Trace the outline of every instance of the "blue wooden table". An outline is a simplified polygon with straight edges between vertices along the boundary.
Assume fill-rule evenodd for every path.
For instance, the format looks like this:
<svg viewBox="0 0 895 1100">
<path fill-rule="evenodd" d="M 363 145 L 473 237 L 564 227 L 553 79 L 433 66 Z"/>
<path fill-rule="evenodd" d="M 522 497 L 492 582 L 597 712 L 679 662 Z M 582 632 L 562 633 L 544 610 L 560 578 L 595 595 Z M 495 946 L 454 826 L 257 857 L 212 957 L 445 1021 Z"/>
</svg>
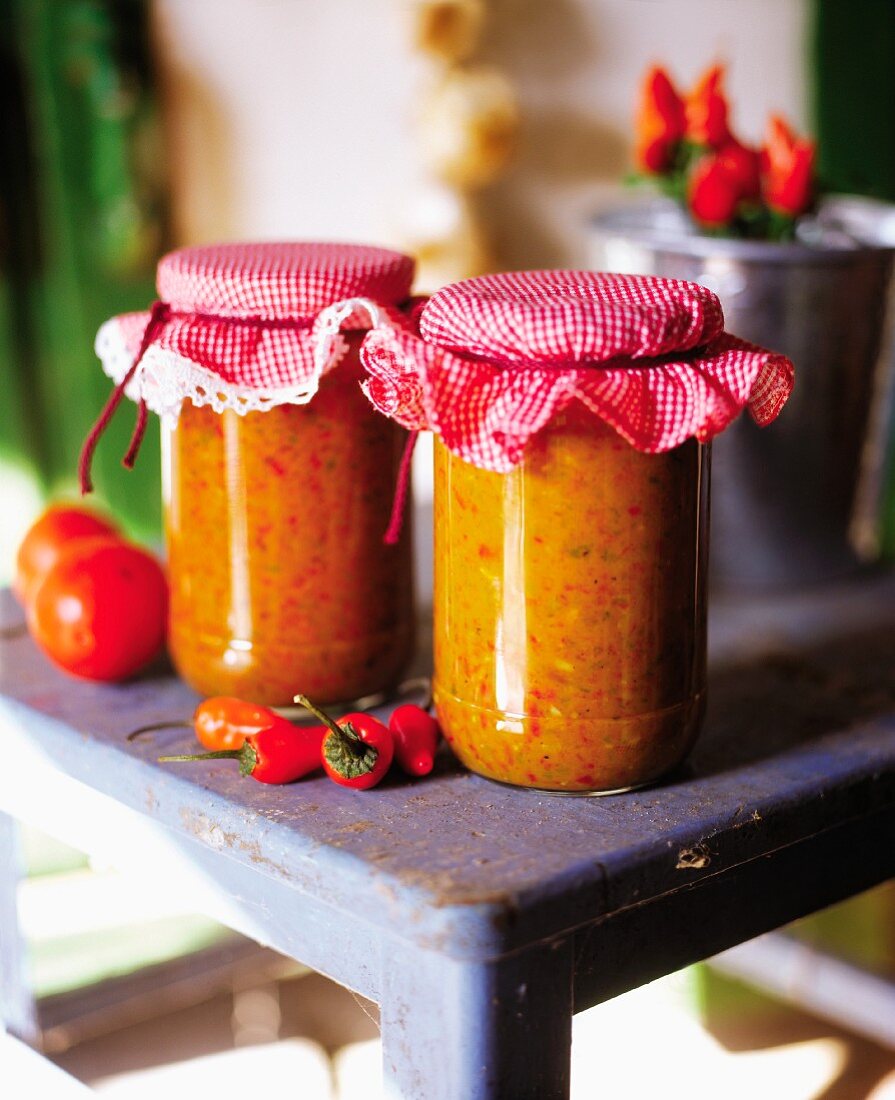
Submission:
<svg viewBox="0 0 895 1100">
<path fill-rule="evenodd" d="M 159 765 L 157 754 L 188 749 L 189 731 L 169 731 L 127 743 L 124 735 L 138 725 L 189 716 L 196 698 L 164 671 L 124 687 L 81 684 L 54 671 L 23 635 L 0 641 L 0 737 L 4 746 L 0 810 L 36 821 L 80 844 L 87 835 L 119 846 L 119 856 L 142 862 L 159 844 L 171 883 L 193 884 L 212 915 L 380 1003 L 386 1080 L 392 1095 L 415 1100 L 475 1100 L 498 1097 L 547 1099 L 567 1096 L 572 1013 L 880 882 L 895 873 L 895 580 L 883 578 L 775 601 L 714 605 L 712 624 L 711 705 L 705 733 L 689 765 L 655 789 L 602 799 L 557 797 L 506 788 L 467 774 L 445 755 L 431 778 L 413 782 L 396 778 L 372 792 L 351 792 L 316 777 L 285 788 L 268 788 L 240 778 L 233 763 Z M 10 936 L 3 940 L 4 1009 L 13 1031 L 23 1012 Z M 8 599 L 1 607 L 0 627 L 19 614 Z"/>
</svg>

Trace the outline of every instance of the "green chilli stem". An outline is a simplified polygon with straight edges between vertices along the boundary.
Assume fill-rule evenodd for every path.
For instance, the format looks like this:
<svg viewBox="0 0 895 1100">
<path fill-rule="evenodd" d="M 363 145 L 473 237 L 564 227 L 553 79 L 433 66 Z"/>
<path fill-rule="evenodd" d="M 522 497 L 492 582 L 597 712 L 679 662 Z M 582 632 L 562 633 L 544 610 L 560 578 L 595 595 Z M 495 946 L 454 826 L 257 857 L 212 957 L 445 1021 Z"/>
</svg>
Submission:
<svg viewBox="0 0 895 1100">
<path fill-rule="evenodd" d="M 316 706 L 304 695 L 296 694 L 293 701 L 298 703 L 309 711 L 323 723 L 331 732 L 340 737 L 345 734 L 345 729 L 337 724 L 330 716 Z"/>
</svg>

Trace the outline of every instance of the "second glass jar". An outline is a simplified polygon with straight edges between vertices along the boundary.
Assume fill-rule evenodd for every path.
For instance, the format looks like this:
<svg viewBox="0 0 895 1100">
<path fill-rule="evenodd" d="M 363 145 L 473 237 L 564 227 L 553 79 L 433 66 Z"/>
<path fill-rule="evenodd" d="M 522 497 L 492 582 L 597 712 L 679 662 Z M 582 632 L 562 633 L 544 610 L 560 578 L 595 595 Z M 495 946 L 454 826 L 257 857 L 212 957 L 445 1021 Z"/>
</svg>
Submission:
<svg viewBox="0 0 895 1100">
<path fill-rule="evenodd" d="M 566 792 L 605 792 L 647 784 L 684 759 L 699 730 L 704 708 L 706 631 L 705 574 L 708 528 L 708 449 L 692 440 L 663 455 L 639 453 L 580 404 L 572 404 L 529 443 L 522 464 L 507 474 L 481 469 L 455 456 L 435 439 L 435 703 L 446 736 L 459 759 L 479 774 L 517 785 Z"/>
</svg>

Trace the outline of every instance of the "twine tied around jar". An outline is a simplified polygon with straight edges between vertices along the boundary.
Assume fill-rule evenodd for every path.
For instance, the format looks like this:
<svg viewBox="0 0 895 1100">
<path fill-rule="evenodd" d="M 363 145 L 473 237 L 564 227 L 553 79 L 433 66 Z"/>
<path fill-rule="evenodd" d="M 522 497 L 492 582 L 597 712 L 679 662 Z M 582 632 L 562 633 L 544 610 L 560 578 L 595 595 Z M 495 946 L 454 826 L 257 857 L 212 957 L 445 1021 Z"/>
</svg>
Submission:
<svg viewBox="0 0 895 1100">
<path fill-rule="evenodd" d="M 383 540 L 386 545 L 396 545 L 399 541 L 403 525 L 411 479 L 412 459 L 419 432 L 411 429 L 408 434 L 400 462 L 390 517 L 390 521 Z"/>
<path fill-rule="evenodd" d="M 146 326 L 140 345 L 130 368 L 120 383 L 116 385 L 85 440 L 79 457 L 78 470 L 80 490 L 83 496 L 93 491 L 91 472 L 92 459 L 101 436 L 109 424 L 123 397 L 127 386 L 135 375 L 146 351 L 171 314 L 169 304 L 157 300 L 151 307 L 149 321 Z M 137 418 L 128 449 L 122 461 L 125 467 L 132 468 L 144 436 L 148 415 L 145 400 L 141 397 L 138 407 Z"/>
<path fill-rule="evenodd" d="M 147 351 L 167 323 L 175 319 L 202 321 L 216 324 L 245 325 L 266 329 L 291 330 L 310 330 L 314 324 L 314 318 L 233 317 L 194 311 L 173 310 L 169 303 L 160 300 L 153 303 L 143 336 L 130 368 L 114 389 L 86 438 L 79 458 L 78 471 L 81 494 L 93 492 L 91 473 L 92 460 L 99 440 L 111 421 L 129 385 L 135 377 Z M 147 402 L 141 394 L 138 403 L 137 418 L 130 442 L 122 463 L 128 470 L 133 467 L 145 434 L 148 418 Z M 339 303 L 332 308 L 336 333 L 347 306 L 356 307 L 353 303 Z M 322 351 L 332 341 L 332 325 L 326 325 L 321 333 L 317 347 Z M 372 310 L 376 308 L 374 303 L 368 303 Z"/>
</svg>

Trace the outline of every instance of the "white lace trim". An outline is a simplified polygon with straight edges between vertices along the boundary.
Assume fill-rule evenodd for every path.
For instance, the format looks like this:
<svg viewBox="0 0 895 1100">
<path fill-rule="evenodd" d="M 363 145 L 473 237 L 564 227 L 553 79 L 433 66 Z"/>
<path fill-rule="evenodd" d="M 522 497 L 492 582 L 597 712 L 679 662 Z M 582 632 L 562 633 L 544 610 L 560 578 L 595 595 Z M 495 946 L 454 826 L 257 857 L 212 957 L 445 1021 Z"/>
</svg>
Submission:
<svg viewBox="0 0 895 1100">
<path fill-rule="evenodd" d="M 212 371 L 177 353 L 154 344 L 147 349 L 134 376 L 125 388 L 125 395 L 135 402 L 142 400 L 169 426 L 176 425 L 184 399 L 189 399 L 195 406 L 209 406 L 219 413 L 229 409 L 241 415 L 285 404 L 306 404 L 316 395 L 321 378 L 343 358 L 348 346 L 340 331 L 348 322 L 352 328 L 375 328 L 384 323 L 385 315 L 375 302 L 357 297 L 337 303 L 320 312 L 311 331 L 314 359 L 314 377 L 302 385 L 267 389 L 241 386 L 225 381 Z M 134 356 L 116 317 L 100 326 L 94 347 L 106 375 L 119 385 L 132 365 Z"/>
</svg>

